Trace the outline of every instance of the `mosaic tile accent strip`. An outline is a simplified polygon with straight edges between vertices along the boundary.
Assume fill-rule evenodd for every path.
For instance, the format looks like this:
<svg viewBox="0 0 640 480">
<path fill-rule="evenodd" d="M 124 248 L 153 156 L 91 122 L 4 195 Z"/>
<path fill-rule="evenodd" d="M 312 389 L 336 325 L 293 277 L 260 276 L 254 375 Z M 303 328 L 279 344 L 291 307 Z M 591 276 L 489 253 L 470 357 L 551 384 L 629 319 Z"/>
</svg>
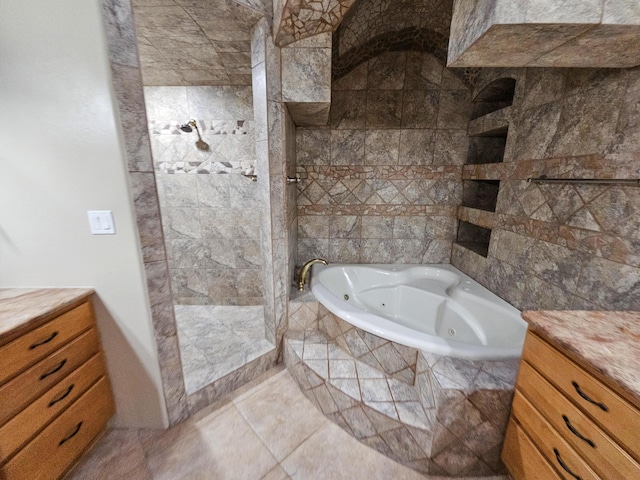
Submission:
<svg viewBox="0 0 640 480">
<path fill-rule="evenodd" d="M 283 47 L 298 40 L 310 37 L 325 32 L 333 31 L 340 23 L 355 0 L 331 0 L 327 1 L 307 0 L 283 0 L 274 3 L 274 16 L 276 20 L 275 37 L 275 42 L 278 46 Z"/>
<path fill-rule="evenodd" d="M 253 127 L 252 123 L 245 120 L 197 120 L 198 128 L 202 134 L 219 135 L 243 135 L 252 131 Z M 194 132 L 185 132 L 179 128 L 183 124 L 177 121 L 165 122 L 160 122 L 151 120 L 148 127 L 151 134 L 168 135 L 190 135 Z"/>
<path fill-rule="evenodd" d="M 422 473 L 455 477 L 499 474 L 505 472 L 499 457 L 508 418 L 518 365 L 518 361 L 492 362 L 473 362 L 434 355 L 426 352 L 417 352 L 413 382 L 401 381 L 353 356 L 339 341 L 333 341 L 316 329 L 316 324 L 335 335 L 336 339 L 350 340 L 344 332 L 355 332 L 323 314 L 323 307 L 310 302 L 305 308 L 301 300 L 289 306 L 298 319 L 290 325 L 307 326 L 306 330 L 290 330 L 285 337 L 285 364 L 305 395 L 331 420 L 360 441 L 399 462 Z M 389 342 L 369 334 L 356 333 L 362 352 L 384 348 Z M 317 307 L 319 320 L 310 320 Z"/>
</svg>

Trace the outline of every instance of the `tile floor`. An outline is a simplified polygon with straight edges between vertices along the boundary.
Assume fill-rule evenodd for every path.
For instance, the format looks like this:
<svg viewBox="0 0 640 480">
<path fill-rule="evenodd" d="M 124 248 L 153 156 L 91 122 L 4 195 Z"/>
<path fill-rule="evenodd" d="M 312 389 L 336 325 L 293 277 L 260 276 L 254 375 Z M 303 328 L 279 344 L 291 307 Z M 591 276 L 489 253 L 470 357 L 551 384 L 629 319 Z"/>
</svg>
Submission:
<svg viewBox="0 0 640 480">
<path fill-rule="evenodd" d="M 274 480 L 289 479 L 312 480 L 320 479 L 335 480 L 388 480 L 439 479 L 443 477 L 426 477 L 395 462 L 360 443 L 324 417 L 300 391 L 288 372 L 280 367 L 270 371 L 216 405 L 211 406 L 168 430 L 137 430 L 115 429 L 108 431 L 67 478 L 69 480 L 107 479 L 112 480 L 186 479 L 218 480 Z M 492 477 L 492 480 L 506 480 L 506 477 Z"/>
<path fill-rule="evenodd" d="M 187 394 L 192 394 L 249 362 L 274 349 L 274 345 L 265 339 L 263 306 L 219 306 L 197 305 L 176 305 L 175 309 L 183 371 Z"/>
</svg>

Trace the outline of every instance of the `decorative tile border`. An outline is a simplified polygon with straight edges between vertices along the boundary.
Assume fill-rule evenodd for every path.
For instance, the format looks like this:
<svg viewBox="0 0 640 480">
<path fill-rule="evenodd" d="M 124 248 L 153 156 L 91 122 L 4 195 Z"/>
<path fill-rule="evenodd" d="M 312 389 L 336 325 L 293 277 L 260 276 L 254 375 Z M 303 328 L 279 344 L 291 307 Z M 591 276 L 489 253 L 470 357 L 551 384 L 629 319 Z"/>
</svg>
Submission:
<svg viewBox="0 0 640 480">
<path fill-rule="evenodd" d="M 241 120 L 197 120 L 197 125 L 201 134 L 206 135 L 245 135 L 253 131 L 253 121 Z M 152 120 L 148 126 L 149 130 L 152 135 L 192 135 L 196 132 L 184 132 L 179 127 L 184 124 L 178 121 L 160 122 Z"/>
<path fill-rule="evenodd" d="M 182 161 L 178 162 L 156 162 L 156 169 L 159 173 L 168 174 L 223 174 L 247 172 L 251 170 L 246 168 L 239 162 L 216 162 L 212 161 L 198 162 L 187 162 Z"/>
</svg>

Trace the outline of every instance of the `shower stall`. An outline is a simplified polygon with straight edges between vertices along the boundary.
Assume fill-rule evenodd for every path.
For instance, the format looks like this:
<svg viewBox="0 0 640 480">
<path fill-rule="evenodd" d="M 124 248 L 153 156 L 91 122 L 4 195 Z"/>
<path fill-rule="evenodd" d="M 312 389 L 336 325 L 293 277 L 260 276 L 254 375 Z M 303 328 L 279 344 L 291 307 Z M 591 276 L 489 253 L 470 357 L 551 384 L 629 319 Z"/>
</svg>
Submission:
<svg viewBox="0 0 640 480">
<path fill-rule="evenodd" d="M 259 184 L 242 175 L 255 167 L 255 144 L 251 86 L 201 86 L 155 87 L 145 87 L 145 98 L 154 165 L 168 260 L 186 393 L 190 396 L 275 348 L 265 337 L 263 298 L 263 270 L 260 240 L 260 228 L 256 213 L 259 208 Z"/>
</svg>

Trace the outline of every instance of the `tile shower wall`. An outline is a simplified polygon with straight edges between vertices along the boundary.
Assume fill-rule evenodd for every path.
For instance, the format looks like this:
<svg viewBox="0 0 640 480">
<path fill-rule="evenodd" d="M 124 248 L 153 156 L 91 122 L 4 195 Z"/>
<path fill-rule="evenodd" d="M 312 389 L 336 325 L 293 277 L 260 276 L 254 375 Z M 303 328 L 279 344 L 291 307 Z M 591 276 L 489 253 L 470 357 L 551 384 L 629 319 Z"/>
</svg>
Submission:
<svg viewBox="0 0 640 480">
<path fill-rule="evenodd" d="M 164 243 L 158 198 L 156 194 L 156 183 L 147 127 L 142 81 L 130 0 L 104 0 L 102 4 L 103 17 L 109 53 L 109 59 L 119 117 L 115 120 L 121 125 L 129 174 L 129 180 L 140 240 L 151 310 L 165 400 L 169 422 L 173 425 L 187 418 L 189 414 L 184 384 L 170 284 L 170 277 Z"/>
<path fill-rule="evenodd" d="M 528 183 L 526 178 L 543 176 L 567 178 L 640 178 L 640 112 L 638 101 L 640 94 L 640 68 L 614 70 L 570 69 L 520 69 L 508 71 L 485 71 L 479 87 L 488 83 L 491 77 L 512 76 L 518 81 L 512 110 L 504 164 L 470 165 L 463 170 L 463 178 L 501 179 L 488 259 L 456 245 L 453 250 L 452 263 L 520 309 L 573 309 L 640 310 L 640 189 L 635 187 Z"/>
<path fill-rule="evenodd" d="M 253 131 L 253 115 L 251 87 L 145 87 L 145 94 L 160 203 L 162 210 L 168 261 L 171 274 L 173 295 L 175 304 L 232 305 L 259 305 L 263 302 L 262 268 L 257 214 L 258 200 L 257 184 L 240 175 L 242 171 L 255 165 L 255 147 Z M 180 130 L 179 125 L 193 118 L 197 120 L 202 139 L 211 146 L 208 151 L 197 150 L 195 143 L 198 138 L 196 132 L 187 133 Z"/>
<path fill-rule="evenodd" d="M 286 177 L 295 174 L 295 125 L 283 100 L 281 49 L 274 45 L 269 21 L 264 17 L 252 30 L 252 47 L 254 99 L 256 134 L 256 170 L 260 179 L 258 183 L 262 186 L 263 205 L 261 209 L 262 251 L 264 256 L 265 314 L 266 336 L 280 349 L 282 337 L 287 328 L 287 310 L 295 262 L 297 223 L 295 186 L 287 184 Z"/>
<path fill-rule="evenodd" d="M 298 263 L 321 256 L 331 262 L 364 263 L 448 263 L 456 230 L 456 212 L 462 196 L 461 170 L 466 156 L 468 141 L 466 133 L 471 107 L 469 90 L 430 54 L 418 52 L 389 52 L 363 63 L 333 84 L 330 126 L 318 128 L 297 128 L 297 169 L 302 178 L 298 192 Z"/>
</svg>

